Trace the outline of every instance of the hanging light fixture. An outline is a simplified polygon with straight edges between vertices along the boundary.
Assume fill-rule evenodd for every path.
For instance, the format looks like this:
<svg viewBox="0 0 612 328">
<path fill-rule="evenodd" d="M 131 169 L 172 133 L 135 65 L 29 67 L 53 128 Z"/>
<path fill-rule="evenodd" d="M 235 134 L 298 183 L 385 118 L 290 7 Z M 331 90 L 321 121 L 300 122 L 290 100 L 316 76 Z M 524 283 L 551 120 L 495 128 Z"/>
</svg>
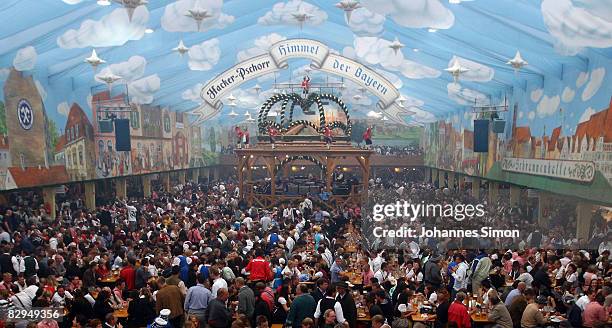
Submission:
<svg viewBox="0 0 612 328">
<path fill-rule="evenodd" d="M 106 63 L 107 62 L 98 57 L 96 52 L 94 48 L 90 57 L 86 58 L 85 61 L 93 67 L 94 71 L 95 72 L 100 64 Z"/>
<path fill-rule="evenodd" d="M 444 70 L 450 73 L 453 77 L 455 84 L 458 80 L 460 75 L 470 70 L 466 68 L 462 66 L 461 66 L 457 58 L 455 56 L 455 58 L 452 65 Z"/>
<path fill-rule="evenodd" d="M 510 59 L 506 64 L 510 65 L 514 68 L 515 72 L 519 71 L 521 68 L 529 64 L 528 63 L 528 62 L 523 59 L 521 55 L 519 50 L 518 49 L 514 57 L 515 58 Z"/>
</svg>

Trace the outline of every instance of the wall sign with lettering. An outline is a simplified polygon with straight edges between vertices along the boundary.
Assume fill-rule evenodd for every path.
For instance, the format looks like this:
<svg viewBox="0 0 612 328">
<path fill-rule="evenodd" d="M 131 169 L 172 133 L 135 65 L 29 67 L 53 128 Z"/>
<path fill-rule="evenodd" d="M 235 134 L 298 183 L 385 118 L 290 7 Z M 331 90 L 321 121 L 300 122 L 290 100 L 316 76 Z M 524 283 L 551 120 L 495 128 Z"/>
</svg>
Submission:
<svg viewBox="0 0 612 328">
<path fill-rule="evenodd" d="M 501 162 L 502 170 L 506 171 L 536 175 L 583 182 L 590 182 L 594 179 L 595 171 L 595 166 L 593 162 L 587 161 L 572 161 L 564 160 L 515 158 L 504 158 Z"/>
</svg>

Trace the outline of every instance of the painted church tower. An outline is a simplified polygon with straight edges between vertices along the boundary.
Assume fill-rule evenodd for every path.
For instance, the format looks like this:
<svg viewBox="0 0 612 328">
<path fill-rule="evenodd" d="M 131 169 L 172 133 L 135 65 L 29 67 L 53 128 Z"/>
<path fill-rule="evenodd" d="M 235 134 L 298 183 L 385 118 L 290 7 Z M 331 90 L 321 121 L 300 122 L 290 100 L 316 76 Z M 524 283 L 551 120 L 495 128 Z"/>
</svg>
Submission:
<svg viewBox="0 0 612 328">
<path fill-rule="evenodd" d="M 47 132 L 48 128 L 48 124 L 44 105 L 41 97 L 33 79 L 31 76 L 24 76 L 23 73 L 12 69 L 6 82 L 4 88 L 6 119 L 6 123 L 10 148 L 10 154 L 13 167 L 48 167 L 49 163 L 48 152 L 49 137 Z"/>
</svg>

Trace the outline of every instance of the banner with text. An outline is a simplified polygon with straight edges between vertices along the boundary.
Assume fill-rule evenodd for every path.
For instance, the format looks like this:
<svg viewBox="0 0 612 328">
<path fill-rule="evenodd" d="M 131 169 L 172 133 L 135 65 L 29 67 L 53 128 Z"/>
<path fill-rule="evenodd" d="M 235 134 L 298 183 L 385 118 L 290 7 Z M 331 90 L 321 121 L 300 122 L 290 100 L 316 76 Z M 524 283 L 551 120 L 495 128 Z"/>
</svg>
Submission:
<svg viewBox="0 0 612 328">
<path fill-rule="evenodd" d="M 405 124 L 401 116 L 410 114 L 410 112 L 398 106 L 392 106 L 399 95 L 399 91 L 385 78 L 380 74 L 369 68 L 355 61 L 330 52 L 329 48 L 319 41 L 307 39 L 291 39 L 278 42 L 270 47 L 269 53 L 254 57 L 237 64 L 219 75 L 204 86 L 201 91 L 201 97 L 204 101 L 201 106 L 190 112 L 198 117 L 193 124 L 197 124 L 212 118 L 222 110 L 222 100 L 229 91 L 252 79 L 288 68 L 288 60 L 296 58 L 305 58 L 311 60 L 310 66 L 315 69 L 349 79 L 370 92 L 379 99 L 377 106 L 394 122 Z"/>
</svg>

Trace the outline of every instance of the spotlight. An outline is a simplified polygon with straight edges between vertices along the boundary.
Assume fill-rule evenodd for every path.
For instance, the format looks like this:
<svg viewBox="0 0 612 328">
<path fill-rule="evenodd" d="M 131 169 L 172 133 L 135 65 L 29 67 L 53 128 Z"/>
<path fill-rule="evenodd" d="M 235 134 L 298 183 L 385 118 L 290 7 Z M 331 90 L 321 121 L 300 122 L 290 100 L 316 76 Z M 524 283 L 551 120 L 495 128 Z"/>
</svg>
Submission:
<svg viewBox="0 0 612 328">
<path fill-rule="evenodd" d="M 154 30 L 150 28 L 146 28 L 148 29 L 145 29 L 145 33 L 147 34 L 151 34 L 155 31 Z"/>
<path fill-rule="evenodd" d="M 437 29 L 435 28 L 430 28 L 429 27 L 428 32 L 433 33 L 437 32 Z"/>
<path fill-rule="evenodd" d="M 110 6 L 111 4 L 110 0 L 98 0 L 97 3 L 98 5 L 103 6 Z"/>
</svg>

